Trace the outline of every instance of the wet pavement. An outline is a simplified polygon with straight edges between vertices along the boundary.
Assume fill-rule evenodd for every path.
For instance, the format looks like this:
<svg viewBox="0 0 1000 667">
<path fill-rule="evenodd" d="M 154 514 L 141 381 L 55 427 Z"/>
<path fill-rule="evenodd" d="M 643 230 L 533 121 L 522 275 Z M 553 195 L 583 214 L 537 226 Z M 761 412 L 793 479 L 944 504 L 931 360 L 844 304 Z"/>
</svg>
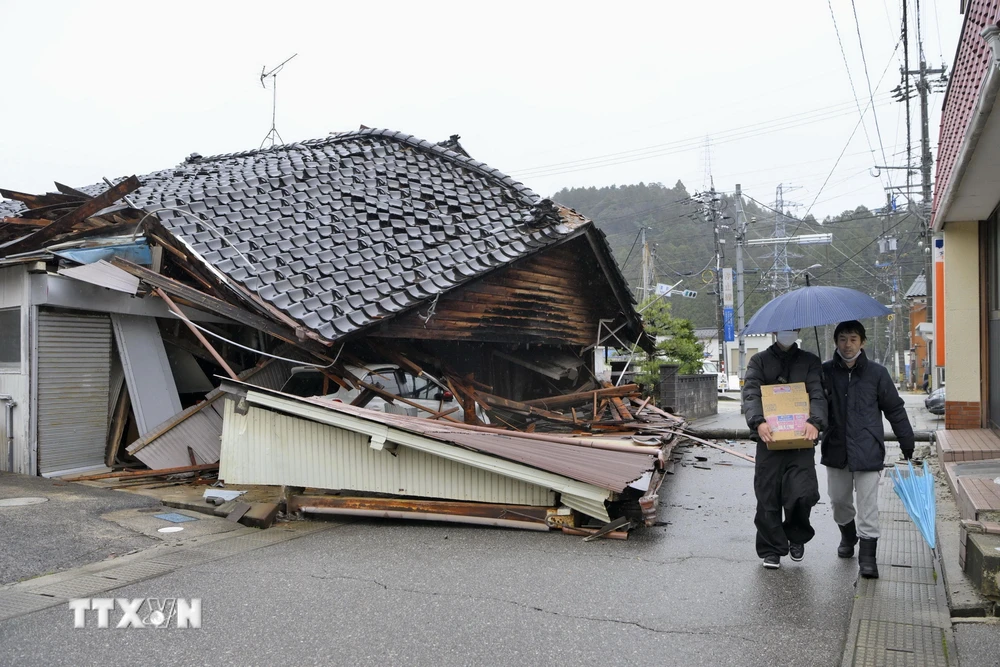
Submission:
<svg viewBox="0 0 1000 667">
<path fill-rule="evenodd" d="M 132 508 L 157 507 L 161 504 L 151 499 L 124 492 L 90 488 L 82 485 L 8 473 L 0 473 L 0 499 L 29 498 L 46 498 L 45 502 L 30 505 L 0 506 L 0 585 L 14 582 L 122 555 L 151 546 L 157 541 L 101 518 L 105 513 Z"/>
<path fill-rule="evenodd" d="M 237 556 L 193 566 L 108 593 L 116 597 L 200 597 L 203 605 L 203 628 L 148 631 L 73 627 L 73 612 L 62 606 L 0 622 L 0 664 L 75 664 L 106 660 L 112 643 L 116 662 L 149 661 L 183 664 L 396 664 L 433 665 L 579 663 L 682 665 L 840 665 L 853 602 L 857 563 L 836 558 L 839 536 L 824 498 L 815 513 L 818 536 L 808 544 L 802 564 L 784 560 L 780 571 L 763 570 L 754 552 L 752 464 L 705 447 L 692 447 L 662 488 L 660 518 L 670 523 L 635 533 L 630 540 L 588 542 L 561 534 L 392 521 L 347 523 L 323 532 Z"/>
</svg>

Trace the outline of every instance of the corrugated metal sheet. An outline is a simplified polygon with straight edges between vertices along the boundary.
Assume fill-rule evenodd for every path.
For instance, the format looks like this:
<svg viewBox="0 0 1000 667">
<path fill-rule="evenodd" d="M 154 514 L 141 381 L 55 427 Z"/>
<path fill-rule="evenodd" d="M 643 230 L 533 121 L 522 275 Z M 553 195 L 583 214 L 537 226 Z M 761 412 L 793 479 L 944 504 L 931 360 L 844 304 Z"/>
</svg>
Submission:
<svg viewBox="0 0 1000 667">
<path fill-rule="evenodd" d="M 198 464 L 220 461 L 224 405 L 221 391 L 214 389 L 206 395 L 207 405 L 199 404 L 173 416 L 150 430 L 153 437 L 143 437 L 127 446 L 127 450 L 152 469 L 162 469 L 190 465 L 190 457 L 186 447 L 191 446 Z M 272 360 L 259 369 L 246 371 L 241 375 L 250 383 L 267 388 L 279 389 L 290 375 L 291 364 L 278 360 Z"/>
<path fill-rule="evenodd" d="M 387 451 L 378 451 L 370 448 L 368 435 L 252 406 L 246 415 L 236 414 L 233 400 L 226 400 L 220 477 L 230 484 L 252 484 L 287 485 L 495 503 L 546 506 L 554 504 L 554 492 L 543 487 L 404 446 L 397 447 L 395 457 Z"/>
<path fill-rule="evenodd" d="M 563 493 L 560 498 L 562 503 L 571 508 L 598 519 L 608 522 L 611 520 L 605 503 L 567 493 Z"/>
<path fill-rule="evenodd" d="M 379 422 L 405 431 L 430 437 L 528 465 L 613 491 L 619 492 L 654 467 L 655 457 L 649 454 L 611 451 L 518 437 L 516 433 L 504 432 L 490 433 L 470 431 L 439 421 L 385 413 L 378 413 L 348 405 L 316 398 L 300 400 L 336 411 Z"/>
<path fill-rule="evenodd" d="M 212 463 L 219 461 L 221 448 L 222 418 L 211 406 L 225 399 L 219 398 L 213 404 L 201 403 L 186 410 L 154 428 L 150 433 L 153 437 L 141 438 L 127 447 L 127 451 L 151 468 L 156 470 L 191 465 L 188 447 L 195 453 L 196 464 Z"/>
<path fill-rule="evenodd" d="M 329 409 L 329 402 L 313 403 L 309 400 L 248 387 L 247 400 L 251 405 L 257 405 L 317 422 L 363 434 L 372 438 L 372 442 L 383 441 L 405 446 L 446 459 L 550 489 L 562 493 L 566 492 L 600 501 L 608 500 L 613 494 L 609 491 L 587 483 L 460 446 L 435 438 L 398 429 L 380 421 L 382 417 L 415 421 L 427 421 L 420 419 L 400 417 L 358 408 L 350 408 L 366 414 L 362 417 L 346 412 Z"/>
<path fill-rule="evenodd" d="M 39 311 L 37 338 L 38 357 L 37 386 L 38 467 L 42 474 L 92 467 L 103 466 L 108 420 L 109 381 L 111 366 L 111 325 L 107 316 L 65 314 Z"/>
<path fill-rule="evenodd" d="M 140 279 L 102 260 L 92 264 L 85 264 L 81 266 L 59 269 L 58 273 L 77 280 L 133 295 L 137 293 Z"/>
</svg>

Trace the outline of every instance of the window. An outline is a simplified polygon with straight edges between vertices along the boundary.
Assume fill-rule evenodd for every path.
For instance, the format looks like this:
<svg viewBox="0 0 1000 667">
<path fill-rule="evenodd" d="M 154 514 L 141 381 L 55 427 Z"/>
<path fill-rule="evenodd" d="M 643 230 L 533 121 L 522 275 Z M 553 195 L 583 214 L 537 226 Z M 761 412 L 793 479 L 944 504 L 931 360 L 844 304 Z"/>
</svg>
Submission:
<svg viewBox="0 0 1000 667">
<path fill-rule="evenodd" d="M 15 367 L 19 368 L 21 361 L 21 320 L 19 308 L 0 310 L 0 367 L 10 369 Z"/>
<path fill-rule="evenodd" d="M 385 368 L 371 371 L 363 381 L 373 385 L 380 385 L 384 391 L 398 396 L 402 396 L 403 392 L 400 387 L 399 381 L 396 376 L 395 369 L 389 368 Z"/>
</svg>

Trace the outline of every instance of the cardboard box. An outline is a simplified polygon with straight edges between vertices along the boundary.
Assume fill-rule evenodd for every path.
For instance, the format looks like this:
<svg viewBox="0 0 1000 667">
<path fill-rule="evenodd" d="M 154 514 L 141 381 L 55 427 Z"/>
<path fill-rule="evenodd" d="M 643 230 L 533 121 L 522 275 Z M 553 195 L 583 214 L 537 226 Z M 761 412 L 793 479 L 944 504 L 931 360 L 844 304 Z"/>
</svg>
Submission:
<svg viewBox="0 0 1000 667">
<path fill-rule="evenodd" d="M 761 392 L 763 413 L 776 442 L 768 443 L 768 449 L 774 450 L 813 448 L 816 442 L 803 438 L 803 433 L 809 417 L 809 397 L 804 383 L 798 383 L 761 386 Z"/>
</svg>

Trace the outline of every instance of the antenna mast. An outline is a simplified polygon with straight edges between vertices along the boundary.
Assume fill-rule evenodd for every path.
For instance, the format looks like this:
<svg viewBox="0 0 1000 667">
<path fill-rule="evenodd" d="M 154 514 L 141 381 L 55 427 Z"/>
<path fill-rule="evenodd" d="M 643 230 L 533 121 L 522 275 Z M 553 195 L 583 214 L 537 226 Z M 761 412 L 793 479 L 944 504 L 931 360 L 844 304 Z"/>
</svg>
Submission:
<svg viewBox="0 0 1000 667">
<path fill-rule="evenodd" d="M 266 67 L 263 67 L 260 75 L 260 80 L 262 87 L 266 89 L 265 79 L 269 77 L 272 79 L 272 88 L 273 92 L 272 107 L 272 124 L 270 129 L 261 144 L 260 148 L 263 148 L 265 143 L 270 139 L 272 147 L 277 142 L 284 143 L 276 129 L 276 83 L 277 75 L 290 60 L 298 55 L 294 54 L 269 72 L 265 72 Z"/>
</svg>

